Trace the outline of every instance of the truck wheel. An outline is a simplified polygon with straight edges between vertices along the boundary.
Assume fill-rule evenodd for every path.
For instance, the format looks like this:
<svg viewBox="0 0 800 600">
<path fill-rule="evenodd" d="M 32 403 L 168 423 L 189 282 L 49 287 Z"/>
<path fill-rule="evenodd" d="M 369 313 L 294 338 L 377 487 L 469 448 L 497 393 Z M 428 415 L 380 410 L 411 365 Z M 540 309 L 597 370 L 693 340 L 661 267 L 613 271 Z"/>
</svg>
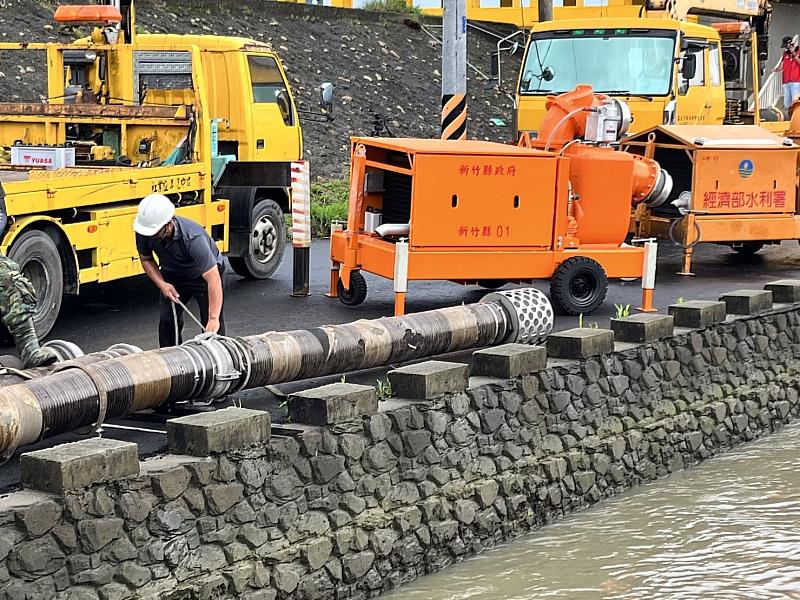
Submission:
<svg viewBox="0 0 800 600">
<path fill-rule="evenodd" d="M 763 248 L 764 244 L 760 242 L 744 242 L 740 245 L 730 247 L 739 254 L 746 256 L 751 256 L 756 254 Z"/>
<path fill-rule="evenodd" d="M 286 245 L 286 225 L 283 212 L 277 203 L 271 200 L 265 199 L 257 202 L 253 210 L 250 240 L 246 255 L 242 257 L 229 257 L 229 261 L 234 271 L 239 275 L 248 279 L 265 279 L 270 277 L 281 263 Z"/>
<path fill-rule="evenodd" d="M 64 277 L 60 254 L 55 242 L 47 233 L 37 230 L 30 230 L 23 233 L 15 240 L 7 256 L 19 265 L 22 273 L 30 280 L 37 294 L 37 304 L 33 319 L 36 332 L 39 338 L 44 338 L 52 329 L 60 312 L 63 296 Z"/>
<path fill-rule="evenodd" d="M 576 256 L 568 259 L 559 265 L 551 281 L 550 293 L 553 303 L 567 315 L 590 314 L 604 302 L 608 288 L 608 282 L 606 274 L 601 265 L 594 260 L 586 257 Z"/>
<path fill-rule="evenodd" d="M 350 275 L 350 289 L 345 289 L 342 281 L 340 278 L 337 285 L 337 294 L 340 301 L 347 306 L 355 306 L 363 303 L 367 295 L 367 284 L 363 275 L 357 271 L 353 271 Z"/>
<path fill-rule="evenodd" d="M 480 287 L 487 289 L 493 290 L 501 288 L 508 283 L 506 280 L 492 279 L 484 279 L 477 282 Z"/>
</svg>

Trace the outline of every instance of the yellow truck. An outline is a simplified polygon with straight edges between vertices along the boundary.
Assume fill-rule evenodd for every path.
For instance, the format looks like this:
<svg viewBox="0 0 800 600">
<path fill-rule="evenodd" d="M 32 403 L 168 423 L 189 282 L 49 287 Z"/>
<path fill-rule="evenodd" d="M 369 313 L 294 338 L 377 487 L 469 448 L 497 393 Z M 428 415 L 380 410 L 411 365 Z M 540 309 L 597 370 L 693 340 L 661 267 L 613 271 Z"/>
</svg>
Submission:
<svg viewBox="0 0 800 600">
<path fill-rule="evenodd" d="M 754 51 L 758 46 L 765 48 L 771 8 L 766 0 L 674 0 L 664 3 L 647 0 L 643 3 L 621 0 L 602 7 L 572 6 L 555 9 L 553 21 L 535 24 L 531 30 L 517 85 L 516 138 L 523 132 L 537 132 L 546 112 L 546 96 L 570 91 L 578 84 L 590 84 L 595 91 L 626 100 L 633 114 L 632 133 L 663 124 L 697 124 L 756 123 L 761 117 L 757 103 L 758 78 L 765 56 Z M 701 24 L 702 19 L 723 19 L 709 25 Z"/>
<path fill-rule="evenodd" d="M 151 192 L 165 193 L 176 204 L 178 213 L 204 224 L 237 273 L 248 278 L 269 278 L 281 261 L 286 241 L 284 212 L 290 207 L 291 162 L 302 158 L 303 147 L 298 112 L 279 57 L 267 46 L 249 39 L 209 36 L 136 34 L 134 8 L 129 0 L 114 5 L 62 6 L 56 12 L 56 21 L 64 24 L 93 23 L 92 36 L 66 44 L 52 43 L 0 44 L 0 51 L 37 50 L 46 52 L 48 71 L 48 99 L 46 103 L 0 103 L 0 185 L 0 250 L 19 263 L 38 291 L 39 303 L 34 321 L 40 335 L 46 335 L 56 321 L 64 294 L 77 294 L 82 284 L 107 282 L 141 273 L 132 227 L 138 201 Z"/>
</svg>

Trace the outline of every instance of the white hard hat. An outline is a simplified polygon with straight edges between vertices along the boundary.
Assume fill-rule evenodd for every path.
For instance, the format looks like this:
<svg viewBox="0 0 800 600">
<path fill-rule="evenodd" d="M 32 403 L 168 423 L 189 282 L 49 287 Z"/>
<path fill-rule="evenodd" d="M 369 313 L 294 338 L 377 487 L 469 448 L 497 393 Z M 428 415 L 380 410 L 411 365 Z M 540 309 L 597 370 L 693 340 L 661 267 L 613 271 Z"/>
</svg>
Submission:
<svg viewBox="0 0 800 600">
<path fill-rule="evenodd" d="M 138 206 L 138 210 L 134 225 L 135 232 L 148 237 L 153 236 L 175 216 L 175 207 L 171 201 L 165 196 L 161 194 L 150 194 L 143 199 Z"/>
</svg>

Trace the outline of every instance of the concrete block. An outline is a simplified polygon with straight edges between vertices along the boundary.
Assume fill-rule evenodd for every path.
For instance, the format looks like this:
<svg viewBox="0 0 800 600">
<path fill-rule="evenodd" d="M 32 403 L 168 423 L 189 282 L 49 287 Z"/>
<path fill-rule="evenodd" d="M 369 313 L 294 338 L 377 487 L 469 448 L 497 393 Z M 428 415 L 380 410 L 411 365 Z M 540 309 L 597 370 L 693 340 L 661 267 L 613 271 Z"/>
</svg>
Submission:
<svg viewBox="0 0 800 600">
<path fill-rule="evenodd" d="M 725 302 L 727 313 L 737 315 L 751 315 L 766 311 L 771 309 L 773 300 L 771 291 L 767 290 L 736 290 L 720 296 L 719 300 Z"/>
<path fill-rule="evenodd" d="M 718 301 L 704 301 L 697 300 L 686 302 L 682 304 L 674 304 L 669 306 L 668 311 L 674 318 L 674 325 L 677 327 L 694 328 L 706 328 L 712 325 L 725 321 L 726 317 L 726 303 Z"/>
<path fill-rule="evenodd" d="M 546 347 L 512 343 L 479 350 L 473 353 L 474 363 L 474 375 L 511 379 L 546 368 L 547 358 Z"/>
<path fill-rule="evenodd" d="M 101 438 L 93 438 L 22 454 L 20 461 L 21 479 L 25 487 L 42 491 L 59 494 L 71 490 L 78 490 L 100 483 L 118 480 L 139 475 L 138 446 L 134 443 Z"/>
<path fill-rule="evenodd" d="M 632 343 L 644 343 L 673 335 L 674 317 L 666 315 L 652 314 L 637 314 L 626 317 L 611 319 L 611 328 L 614 333 L 616 341 Z"/>
<path fill-rule="evenodd" d="M 437 361 L 427 361 L 421 363 L 400 368 L 389 372 L 388 377 L 392 385 L 394 395 L 401 398 L 414 399 L 431 399 L 445 394 L 463 391 L 468 387 L 469 369 L 466 364 Z"/>
<path fill-rule="evenodd" d="M 764 289 L 772 292 L 773 296 L 773 301 L 779 303 L 800 303 L 800 280 L 794 279 L 785 279 L 768 283 L 764 285 Z"/>
<path fill-rule="evenodd" d="M 547 339 L 547 354 L 553 358 L 578 359 L 614 352 L 614 334 L 611 330 L 595 328 L 576 328 L 551 334 Z"/>
<path fill-rule="evenodd" d="M 319 426 L 337 424 L 377 413 L 378 408 L 378 401 L 377 392 L 374 387 L 347 383 L 335 383 L 289 395 L 288 408 L 289 416 L 292 422 Z"/>
<path fill-rule="evenodd" d="M 196 456 L 204 456 L 268 443 L 271 431 L 271 422 L 269 412 L 233 407 L 220 410 L 172 419 L 167 422 L 167 436 L 170 453 Z"/>
</svg>

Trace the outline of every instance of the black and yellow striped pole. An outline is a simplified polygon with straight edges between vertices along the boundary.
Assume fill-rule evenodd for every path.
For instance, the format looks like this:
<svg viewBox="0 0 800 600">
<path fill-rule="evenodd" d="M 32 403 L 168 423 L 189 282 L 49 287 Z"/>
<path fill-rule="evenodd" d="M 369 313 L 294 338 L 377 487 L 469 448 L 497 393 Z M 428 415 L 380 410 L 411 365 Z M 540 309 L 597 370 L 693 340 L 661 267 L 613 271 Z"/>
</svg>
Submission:
<svg viewBox="0 0 800 600">
<path fill-rule="evenodd" d="M 442 83 L 441 138 L 451 140 L 466 139 L 467 129 L 466 75 L 467 63 L 467 25 L 466 0 L 443 0 Z"/>
</svg>

